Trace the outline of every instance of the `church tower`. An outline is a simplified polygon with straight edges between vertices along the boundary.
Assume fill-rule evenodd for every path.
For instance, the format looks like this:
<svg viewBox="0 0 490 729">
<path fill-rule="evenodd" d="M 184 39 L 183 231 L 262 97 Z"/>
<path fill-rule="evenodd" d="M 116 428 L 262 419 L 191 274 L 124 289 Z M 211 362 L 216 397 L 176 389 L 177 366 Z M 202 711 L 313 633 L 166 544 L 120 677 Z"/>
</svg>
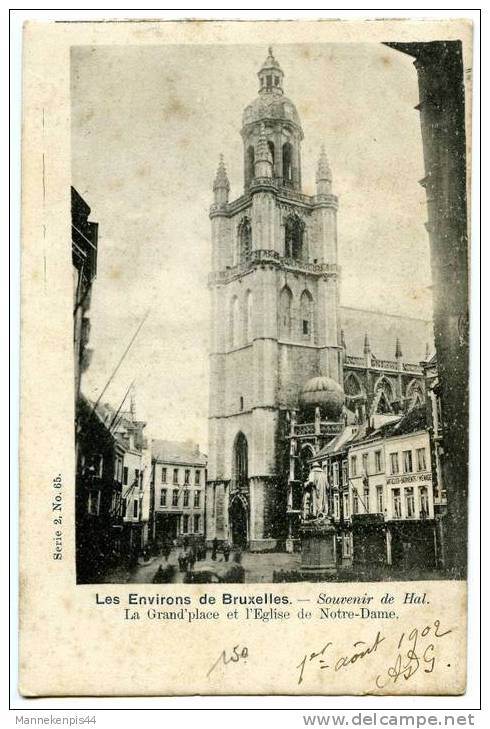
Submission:
<svg viewBox="0 0 490 729">
<path fill-rule="evenodd" d="M 244 193 L 230 202 L 230 186 L 224 162 L 220 161 L 213 186 L 214 200 L 210 210 L 212 233 L 212 271 L 208 280 L 211 296 L 211 333 L 208 477 L 206 503 L 207 539 L 227 540 L 251 550 L 273 549 L 282 543 L 286 530 L 287 486 L 284 438 L 286 415 L 298 407 L 303 389 L 309 379 L 323 377 L 342 384 L 342 352 L 338 320 L 337 199 L 332 192 L 332 175 L 325 151 L 321 150 L 316 177 L 316 196 L 302 194 L 301 145 L 303 133 L 297 109 L 283 91 L 284 74 L 271 49 L 259 73 L 258 97 L 244 109 L 242 130 L 244 169 Z"/>
</svg>

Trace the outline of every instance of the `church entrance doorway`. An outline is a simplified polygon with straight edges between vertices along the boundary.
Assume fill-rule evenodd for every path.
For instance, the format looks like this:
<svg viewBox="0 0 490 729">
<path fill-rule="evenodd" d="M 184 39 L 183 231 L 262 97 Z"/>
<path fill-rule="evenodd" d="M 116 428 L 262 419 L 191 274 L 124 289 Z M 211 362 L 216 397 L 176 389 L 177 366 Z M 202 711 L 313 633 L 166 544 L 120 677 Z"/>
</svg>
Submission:
<svg viewBox="0 0 490 729">
<path fill-rule="evenodd" d="M 238 547 L 244 550 L 247 546 L 248 536 L 248 511 L 242 499 L 236 496 L 231 503 L 229 512 L 230 532 L 231 540 L 234 547 Z"/>
</svg>

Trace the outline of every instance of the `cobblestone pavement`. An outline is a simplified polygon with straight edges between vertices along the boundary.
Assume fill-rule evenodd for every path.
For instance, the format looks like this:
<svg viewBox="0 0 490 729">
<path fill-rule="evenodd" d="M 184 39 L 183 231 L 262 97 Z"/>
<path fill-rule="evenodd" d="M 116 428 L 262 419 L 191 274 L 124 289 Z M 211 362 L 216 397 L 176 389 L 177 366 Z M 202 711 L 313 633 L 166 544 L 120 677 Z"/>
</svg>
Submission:
<svg viewBox="0 0 490 729">
<path fill-rule="evenodd" d="M 280 570 L 287 571 L 300 569 L 301 554 L 288 554 L 283 552 L 257 553 L 243 552 L 241 562 L 245 572 L 245 584 L 273 583 L 273 573 Z M 167 562 L 163 556 L 154 557 L 150 563 L 138 566 L 131 570 L 120 568 L 113 570 L 99 581 L 108 584 L 121 584 L 125 583 L 140 584 L 151 583 L 156 572 L 160 566 L 164 569 L 169 564 L 175 567 L 175 572 L 172 582 L 182 584 L 185 574 L 178 570 L 178 556 L 181 550 L 173 549 Z M 439 572 L 420 569 L 407 570 L 402 568 L 395 569 L 384 566 L 377 569 L 366 570 L 344 569 L 336 575 L 334 581 L 345 582 L 393 581 L 432 580 L 444 579 L 444 575 Z M 216 561 L 211 560 L 211 550 L 208 550 L 206 559 L 195 563 L 195 571 L 207 570 L 222 575 L 233 563 L 233 551 L 227 565 L 224 561 L 223 555 L 219 552 Z"/>
<path fill-rule="evenodd" d="M 297 569 L 300 564 L 300 554 L 291 555 L 283 552 L 263 553 L 255 553 L 243 552 L 241 563 L 245 570 L 245 583 L 272 583 L 274 570 L 284 570 Z M 179 550 L 172 550 L 167 563 L 163 555 L 152 559 L 149 564 L 139 565 L 134 570 L 115 569 L 106 575 L 103 582 L 116 584 L 127 583 L 140 584 L 151 583 L 156 572 L 160 566 L 164 569 L 169 564 L 174 566 L 176 571 L 173 582 L 178 583 L 183 582 L 184 574 L 178 571 L 178 558 Z M 220 573 L 225 569 L 225 562 L 222 554 L 218 553 L 216 562 L 211 559 L 211 550 L 208 550 L 206 560 L 196 562 L 195 569 L 216 571 Z M 230 557 L 229 564 L 231 568 L 233 561 L 233 551 Z"/>
</svg>

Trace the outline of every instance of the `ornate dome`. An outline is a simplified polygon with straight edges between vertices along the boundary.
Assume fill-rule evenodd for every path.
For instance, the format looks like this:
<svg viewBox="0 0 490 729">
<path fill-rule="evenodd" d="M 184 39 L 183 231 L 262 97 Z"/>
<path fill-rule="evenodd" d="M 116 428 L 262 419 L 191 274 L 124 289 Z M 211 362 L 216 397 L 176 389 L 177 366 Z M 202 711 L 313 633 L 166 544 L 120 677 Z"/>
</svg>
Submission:
<svg viewBox="0 0 490 729">
<path fill-rule="evenodd" d="M 343 408 L 345 400 L 345 395 L 342 387 L 336 381 L 331 378 L 323 376 L 320 376 L 309 379 L 301 391 L 300 399 L 302 404 L 307 407 L 319 407 L 323 415 L 332 420 L 340 418 Z"/>
<path fill-rule="evenodd" d="M 272 50 L 269 46 L 268 55 L 258 74 L 260 84 L 258 97 L 243 110 L 243 126 L 257 122 L 281 120 L 291 122 L 300 128 L 301 124 L 299 116 L 295 106 L 292 101 L 283 95 L 283 81 L 284 75 L 279 63 L 274 56 Z"/>
<path fill-rule="evenodd" d="M 244 109 L 243 116 L 243 126 L 256 122 L 271 120 L 289 121 L 301 128 L 300 118 L 295 106 L 291 100 L 283 95 L 281 91 L 275 90 L 267 94 L 260 95 L 250 104 Z"/>
</svg>

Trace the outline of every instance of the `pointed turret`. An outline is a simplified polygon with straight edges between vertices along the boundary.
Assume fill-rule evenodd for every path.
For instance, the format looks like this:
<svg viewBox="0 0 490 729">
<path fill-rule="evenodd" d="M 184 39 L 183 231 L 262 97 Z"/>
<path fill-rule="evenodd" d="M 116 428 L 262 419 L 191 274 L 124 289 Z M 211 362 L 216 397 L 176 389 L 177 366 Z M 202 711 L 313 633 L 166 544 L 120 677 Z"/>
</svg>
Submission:
<svg viewBox="0 0 490 729">
<path fill-rule="evenodd" d="M 324 146 L 322 146 L 316 174 L 317 192 L 318 195 L 330 194 L 332 186 L 332 174 L 331 170 Z"/>
<path fill-rule="evenodd" d="M 397 360 L 402 358 L 404 356 L 403 355 L 399 338 L 397 336 L 396 340 L 395 351 L 395 357 Z"/>
<path fill-rule="evenodd" d="M 371 367 L 372 361 L 371 348 L 367 332 L 366 332 L 364 340 L 364 346 L 363 350 L 364 354 L 364 358 L 366 367 Z"/>
<path fill-rule="evenodd" d="M 428 341 L 426 344 L 425 355 L 425 359 L 427 362 L 430 358 L 430 349 Z"/>
<path fill-rule="evenodd" d="M 273 162 L 271 152 L 267 140 L 265 132 L 265 126 L 262 122 L 260 129 L 260 133 L 255 152 L 255 171 L 254 173 L 256 178 L 273 177 Z"/>
<path fill-rule="evenodd" d="M 230 187 L 223 156 L 221 153 L 220 160 L 217 170 L 213 186 L 215 203 L 222 204 L 228 202 Z"/>
<path fill-rule="evenodd" d="M 365 334 L 364 343 L 364 347 L 363 351 L 365 355 L 371 353 L 371 349 L 369 340 L 367 332 Z"/>
<path fill-rule="evenodd" d="M 397 336 L 396 340 L 395 349 L 395 356 L 399 370 L 403 371 L 403 355 L 401 346 L 399 338 Z"/>
</svg>

